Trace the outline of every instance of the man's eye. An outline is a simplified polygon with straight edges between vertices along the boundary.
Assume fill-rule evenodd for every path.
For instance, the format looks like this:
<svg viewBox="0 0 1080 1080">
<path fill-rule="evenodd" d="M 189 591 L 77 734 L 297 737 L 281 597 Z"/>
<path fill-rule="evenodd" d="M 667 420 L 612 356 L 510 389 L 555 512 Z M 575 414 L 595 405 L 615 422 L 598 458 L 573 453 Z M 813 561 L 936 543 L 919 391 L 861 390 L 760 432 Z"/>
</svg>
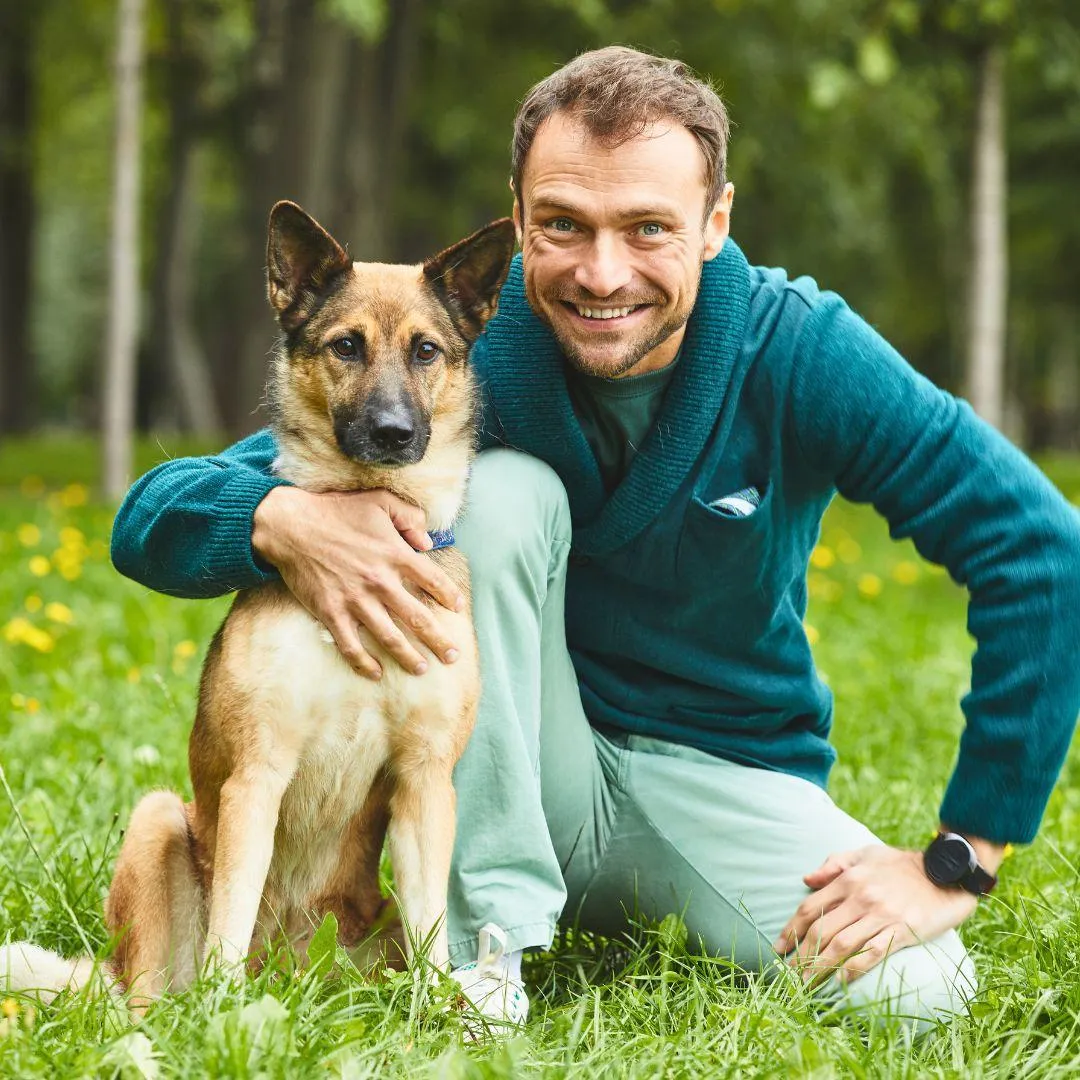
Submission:
<svg viewBox="0 0 1080 1080">
<path fill-rule="evenodd" d="M 665 231 L 663 226 L 656 222 L 649 222 L 640 226 L 639 231 L 641 235 L 648 237 L 654 237 L 659 236 Z"/>
<path fill-rule="evenodd" d="M 574 231 L 574 224 L 569 218 L 563 217 L 552 219 L 549 226 L 554 232 L 567 233 Z"/>
<path fill-rule="evenodd" d="M 359 353 L 359 345 L 357 339 L 349 336 L 344 336 L 331 343 L 331 347 L 338 357 L 345 359 L 354 359 L 358 357 Z"/>
</svg>

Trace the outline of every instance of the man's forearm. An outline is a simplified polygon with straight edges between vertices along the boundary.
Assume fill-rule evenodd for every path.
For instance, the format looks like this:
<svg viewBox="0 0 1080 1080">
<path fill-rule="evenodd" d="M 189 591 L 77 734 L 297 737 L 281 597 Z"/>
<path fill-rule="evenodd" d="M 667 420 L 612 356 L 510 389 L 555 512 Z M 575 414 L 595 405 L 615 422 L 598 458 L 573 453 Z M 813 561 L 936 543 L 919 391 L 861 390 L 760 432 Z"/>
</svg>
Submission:
<svg viewBox="0 0 1080 1080">
<path fill-rule="evenodd" d="M 118 511 L 112 535 L 112 559 L 118 571 L 155 590 L 182 597 L 203 598 L 257 585 L 276 575 L 256 561 L 252 545 L 253 520 L 256 509 L 268 493 L 283 483 L 269 469 L 276 451 L 270 433 L 262 431 L 214 457 L 177 459 L 164 463 L 136 482 Z"/>
</svg>

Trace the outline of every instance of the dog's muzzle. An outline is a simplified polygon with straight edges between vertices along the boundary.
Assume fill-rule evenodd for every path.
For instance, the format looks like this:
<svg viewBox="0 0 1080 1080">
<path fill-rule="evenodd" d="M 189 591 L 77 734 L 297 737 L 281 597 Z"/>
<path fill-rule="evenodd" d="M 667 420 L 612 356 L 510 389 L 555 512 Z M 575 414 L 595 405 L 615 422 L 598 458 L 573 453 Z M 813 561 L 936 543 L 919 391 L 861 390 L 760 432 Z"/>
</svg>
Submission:
<svg viewBox="0 0 1080 1080">
<path fill-rule="evenodd" d="M 335 416 L 335 436 L 342 453 L 354 460 L 371 464 L 407 465 L 417 463 L 424 456 L 430 436 L 430 422 L 409 402 L 402 400 L 390 401 L 369 401 L 361 411 L 351 417 Z"/>
</svg>

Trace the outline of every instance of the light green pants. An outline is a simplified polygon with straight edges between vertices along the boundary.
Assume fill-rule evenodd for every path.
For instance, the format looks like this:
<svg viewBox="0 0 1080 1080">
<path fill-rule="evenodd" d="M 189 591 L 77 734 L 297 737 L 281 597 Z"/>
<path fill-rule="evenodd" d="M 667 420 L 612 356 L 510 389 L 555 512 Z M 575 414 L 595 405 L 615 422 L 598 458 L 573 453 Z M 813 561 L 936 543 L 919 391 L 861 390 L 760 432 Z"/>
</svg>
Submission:
<svg viewBox="0 0 1080 1080">
<path fill-rule="evenodd" d="M 753 970 L 777 963 L 770 945 L 807 892 L 801 878 L 833 852 L 877 842 L 870 830 L 841 811 L 823 790 L 801 778 L 737 765 L 692 749 L 636 735 L 610 739 L 589 727 L 565 641 L 564 593 L 571 528 L 565 493 L 554 471 L 539 461 L 506 449 L 481 454 L 473 474 L 466 512 L 456 531 L 459 545 L 469 558 L 484 685 L 476 728 L 456 771 L 458 826 L 447 916 L 454 965 L 475 959 L 477 932 L 487 920 L 506 928 L 512 948 L 548 947 L 561 917 L 610 935 L 625 927 L 627 911 L 656 920 L 673 911 L 683 914 L 692 940 Z M 850 1005 L 928 1019 L 962 1011 L 974 991 L 974 969 L 957 935 L 952 931 L 935 941 L 899 951 L 848 989 Z"/>
</svg>

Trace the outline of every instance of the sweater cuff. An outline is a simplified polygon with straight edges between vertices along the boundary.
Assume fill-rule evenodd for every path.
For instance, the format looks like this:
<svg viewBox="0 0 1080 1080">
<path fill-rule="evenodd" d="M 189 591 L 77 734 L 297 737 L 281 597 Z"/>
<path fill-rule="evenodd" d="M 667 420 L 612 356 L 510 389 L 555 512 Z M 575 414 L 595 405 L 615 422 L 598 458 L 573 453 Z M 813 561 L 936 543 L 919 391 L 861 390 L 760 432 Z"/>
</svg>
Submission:
<svg viewBox="0 0 1080 1080">
<path fill-rule="evenodd" d="M 961 754 L 947 788 L 940 810 L 940 821 L 959 832 L 1000 844 L 1028 844 L 1035 838 L 1053 786 L 1026 778 L 1020 778 L 996 765 Z"/>
<path fill-rule="evenodd" d="M 253 516 L 258 506 L 270 491 L 279 486 L 291 486 L 288 480 L 256 471 L 237 468 L 218 497 L 212 533 L 212 542 L 207 553 L 206 571 L 208 576 L 223 585 L 226 591 L 249 588 L 280 579 L 277 570 L 258 557 L 252 544 Z"/>
</svg>

